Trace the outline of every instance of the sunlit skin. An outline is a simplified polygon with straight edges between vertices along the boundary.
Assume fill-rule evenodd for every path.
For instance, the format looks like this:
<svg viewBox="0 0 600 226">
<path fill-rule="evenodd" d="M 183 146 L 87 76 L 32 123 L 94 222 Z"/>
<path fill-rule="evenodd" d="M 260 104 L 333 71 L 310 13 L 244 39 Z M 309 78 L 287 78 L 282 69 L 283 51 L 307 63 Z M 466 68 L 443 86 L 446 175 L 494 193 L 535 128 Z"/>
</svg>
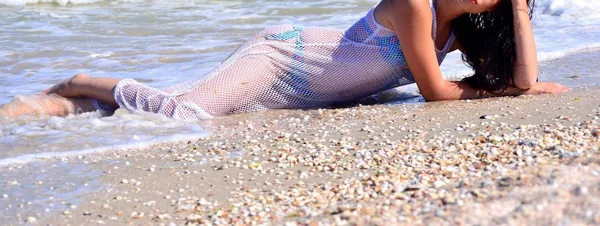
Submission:
<svg viewBox="0 0 600 226">
<path fill-rule="evenodd" d="M 553 82 L 537 82 L 538 72 L 536 48 L 526 0 L 438 0 L 436 13 L 437 25 L 436 36 L 437 40 L 432 40 L 432 26 L 433 15 L 428 0 L 383 0 L 375 9 L 374 15 L 377 21 L 388 29 L 396 31 L 406 61 L 424 98 L 428 101 L 437 101 L 481 98 L 502 95 L 514 95 L 555 94 L 569 91 L 569 88 Z M 441 49 L 448 39 L 452 31 L 451 23 L 456 18 L 466 13 L 478 13 L 494 10 L 501 1 L 511 1 L 515 33 L 516 62 L 513 71 L 514 84 L 509 84 L 508 89 L 500 94 L 492 94 L 472 87 L 462 81 L 446 81 L 443 77 L 436 57 L 435 48 Z M 43 97 L 30 98 L 28 103 L 16 100 L 0 107 L 0 116 L 17 117 L 24 114 L 37 115 L 42 114 L 57 115 L 61 116 L 70 113 L 91 111 L 90 98 L 95 98 L 108 104 L 117 105 L 111 93 L 120 79 L 110 78 L 92 77 L 84 74 L 79 74 L 44 91 L 41 95 L 55 95 L 51 98 Z M 452 46 L 452 50 L 461 50 L 459 43 L 455 41 Z M 45 106 L 49 109 L 42 109 L 30 106 Z"/>
</svg>

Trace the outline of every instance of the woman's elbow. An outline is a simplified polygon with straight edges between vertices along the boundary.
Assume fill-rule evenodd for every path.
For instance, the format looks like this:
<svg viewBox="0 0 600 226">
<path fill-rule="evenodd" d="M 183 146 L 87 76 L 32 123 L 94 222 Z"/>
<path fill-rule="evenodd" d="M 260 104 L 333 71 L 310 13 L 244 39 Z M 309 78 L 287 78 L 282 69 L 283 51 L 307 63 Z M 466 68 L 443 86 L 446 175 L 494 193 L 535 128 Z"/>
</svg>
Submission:
<svg viewBox="0 0 600 226">
<path fill-rule="evenodd" d="M 520 89 L 524 89 L 524 90 L 532 88 L 537 82 L 537 78 L 536 76 L 532 76 L 532 78 L 522 79 L 515 79 L 514 84 L 515 87 Z"/>
<path fill-rule="evenodd" d="M 467 86 L 467 85 L 455 82 L 446 81 L 439 83 L 435 86 L 428 87 L 426 88 L 420 89 L 420 94 L 422 95 L 426 102 L 445 101 L 463 99 L 457 91 L 465 89 L 466 88 L 462 86 Z"/>
<path fill-rule="evenodd" d="M 443 99 L 439 97 L 435 96 L 427 95 L 422 95 L 426 102 L 431 102 L 442 101 Z"/>
<path fill-rule="evenodd" d="M 523 89 L 529 89 L 533 87 L 537 82 L 538 76 L 538 70 L 537 65 L 533 66 L 528 66 L 530 67 L 525 66 L 517 67 L 513 75 L 513 84 L 516 88 Z"/>
<path fill-rule="evenodd" d="M 426 93 L 422 92 L 421 94 L 425 100 L 427 102 L 431 102 L 442 101 L 451 100 L 451 98 L 450 98 L 442 92 L 428 92 Z"/>
</svg>

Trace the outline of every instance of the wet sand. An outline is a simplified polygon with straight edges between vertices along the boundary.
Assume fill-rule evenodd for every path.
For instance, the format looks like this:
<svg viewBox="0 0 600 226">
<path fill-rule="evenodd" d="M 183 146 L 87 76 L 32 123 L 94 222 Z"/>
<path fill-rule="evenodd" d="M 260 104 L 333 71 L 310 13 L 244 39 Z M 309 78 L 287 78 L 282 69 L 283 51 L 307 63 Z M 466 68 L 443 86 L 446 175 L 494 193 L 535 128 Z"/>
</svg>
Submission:
<svg viewBox="0 0 600 226">
<path fill-rule="evenodd" d="M 10 207 L 24 210 L 3 220 L 9 224 L 32 222 L 55 225 L 79 225 L 102 224 L 114 225 L 227 224 L 268 224 L 285 225 L 324 224 L 429 225 L 482 224 L 600 224 L 600 176 L 599 133 L 600 101 L 596 96 L 600 87 L 592 87 L 566 94 L 420 104 L 359 106 L 350 108 L 301 111 L 297 110 L 279 110 L 223 117 L 202 124 L 214 133 L 210 137 L 179 144 L 159 145 L 144 150 L 111 152 L 100 155 L 84 156 L 59 160 L 64 165 L 86 165 L 78 173 L 96 173 L 84 178 L 82 185 L 100 187 L 77 196 L 79 204 L 59 206 L 46 215 L 26 210 L 27 203 Z M 12 191 L 10 187 L 35 182 L 25 176 L 36 172 L 27 170 L 27 166 L 17 166 L 10 169 L 23 171 L 23 180 L 6 181 L 6 191 Z M 58 173 L 49 173 L 37 186 L 44 190 Z M 14 197 L 9 192 L 0 199 L 5 202 Z"/>
</svg>

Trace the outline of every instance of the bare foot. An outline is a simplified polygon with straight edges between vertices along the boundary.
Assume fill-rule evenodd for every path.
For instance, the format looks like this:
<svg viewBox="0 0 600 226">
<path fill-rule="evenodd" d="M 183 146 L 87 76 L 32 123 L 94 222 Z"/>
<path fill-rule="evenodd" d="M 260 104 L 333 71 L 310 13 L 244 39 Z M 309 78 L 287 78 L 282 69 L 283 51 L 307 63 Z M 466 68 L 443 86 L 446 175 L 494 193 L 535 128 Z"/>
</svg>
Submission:
<svg viewBox="0 0 600 226">
<path fill-rule="evenodd" d="M 0 116 L 14 118 L 16 118 L 22 115 L 28 115 L 37 116 L 41 115 L 62 116 L 66 116 L 69 114 L 74 112 L 75 106 L 72 100 L 55 95 L 38 95 L 36 96 L 18 96 L 10 102 L 1 106 L 0 107 Z"/>
</svg>

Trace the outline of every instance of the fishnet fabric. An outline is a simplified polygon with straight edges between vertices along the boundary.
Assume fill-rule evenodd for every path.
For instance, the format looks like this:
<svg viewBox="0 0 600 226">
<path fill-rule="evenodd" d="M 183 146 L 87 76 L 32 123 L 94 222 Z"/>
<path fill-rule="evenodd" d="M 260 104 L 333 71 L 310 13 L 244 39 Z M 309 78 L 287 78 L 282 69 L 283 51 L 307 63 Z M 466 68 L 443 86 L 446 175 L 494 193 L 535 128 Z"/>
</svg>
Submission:
<svg viewBox="0 0 600 226">
<path fill-rule="evenodd" d="M 204 119 L 233 113 L 282 108 L 316 108 L 351 102 L 388 89 L 415 82 L 406 63 L 396 35 L 375 21 L 372 9 L 367 14 L 346 31 L 320 27 L 307 27 L 292 25 L 282 25 L 268 28 L 258 33 L 241 46 L 227 59 L 208 75 L 198 80 L 185 82 L 163 90 L 156 89 L 129 79 L 122 80 L 115 88 L 114 95 L 119 105 L 130 110 L 156 113 L 182 120 L 191 120 Z M 445 57 L 448 48 L 447 44 L 444 49 L 437 52 L 439 63 Z M 435 16 L 435 8 L 432 2 L 432 9 Z M 434 17 L 434 31 L 436 26 Z"/>
</svg>

